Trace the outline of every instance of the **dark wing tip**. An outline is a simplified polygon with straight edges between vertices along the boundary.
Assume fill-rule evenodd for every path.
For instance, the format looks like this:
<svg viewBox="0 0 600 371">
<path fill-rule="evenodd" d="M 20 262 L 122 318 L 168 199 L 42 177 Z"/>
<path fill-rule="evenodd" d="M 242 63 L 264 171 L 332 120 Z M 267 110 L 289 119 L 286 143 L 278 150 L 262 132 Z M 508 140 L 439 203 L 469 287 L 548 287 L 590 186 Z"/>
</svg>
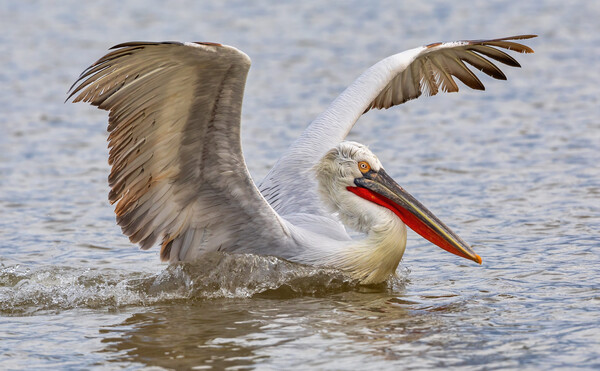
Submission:
<svg viewBox="0 0 600 371">
<path fill-rule="evenodd" d="M 529 34 L 525 35 L 518 35 L 499 38 L 489 39 L 464 40 L 465 42 L 470 43 L 477 43 L 488 42 L 501 41 L 522 40 L 538 37 L 538 35 L 532 34 Z"/>
<path fill-rule="evenodd" d="M 153 45 L 170 44 L 177 44 L 182 45 L 183 43 L 176 41 L 167 41 L 157 42 L 137 41 L 133 41 L 129 42 L 126 42 L 115 45 L 108 49 L 110 50 L 127 47 L 140 47 Z"/>
<path fill-rule="evenodd" d="M 193 42 L 196 44 L 210 46 L 223 46 L 222 44 L 213 42 Z"/>
<path fill-rule="evenodd" d="M 170 235 L 166 235 L 161 245 L 160 256 L 161 261 L 168 261 L 170 260 L 170 256 L 172 245 L 174 239 L 169 236 Z"/>
<path fill-rule="evenodd" d="M 184 42 L 174 41 L 151 42 L 145 41 L 133 41 L 129 42 L 126 42 L 115 45 L 110 48 L 110 50 L 122 48 L 127 47 L 139 47 L 157 45 L 184 45 Z M 210 46 L 223 46 L 222 44 L 214 42 L 201 42 L 197 41 L 192 43 L 196 44 Z"/>
<path fill-rule="evenodd" d="M 512 36 L 501 38 L 494 39 L 476 40 L 465 40 L 465 42 L 471 45 L 485 45 L 498 47 L 517 52 L 522 53 L 534 53 L 533 49 L 523 44 L 512 41 L 515 40 L 522 40 L 529 39 L 537 37 L 537 35 L 531 34 L 521 35 Z"/>
<path fill-rule="evenodd" d="M 525 35 L 521 35 L 513 36 L 506 39 L 510 39 L 517 40 L 524 39 L 529 39 L 534 38 L 539 36 L 536 34 L 527 34 Z"/>
</svg>

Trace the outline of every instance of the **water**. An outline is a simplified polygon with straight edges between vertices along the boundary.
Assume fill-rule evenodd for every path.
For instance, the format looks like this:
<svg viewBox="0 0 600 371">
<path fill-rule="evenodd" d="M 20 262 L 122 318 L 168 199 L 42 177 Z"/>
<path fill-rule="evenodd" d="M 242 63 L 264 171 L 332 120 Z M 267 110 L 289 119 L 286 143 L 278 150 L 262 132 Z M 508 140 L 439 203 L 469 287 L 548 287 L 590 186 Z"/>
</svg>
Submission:
<svg viewBox="0 0 600 371">
<path fill-rule="evenodd" d="M 320 2 L 170 2 L 167 8 L 159 1 L 83 2 L 0 2 L 0 279 L 0 369 L 39 368 L 220 368 L 423 369 L 452 366 L 473 369 L 600 369 L 600 200 L 600 133 L 598 92 L 600 52 L 600 5 L 594 2 L 437 1 L 405 3 L 391 1 L 368 5 L 360 0 L 336 5 Z M 283 151 L 321 110 L 366 67 L 394 52 L 441 40 L 506 36 L 534 32 L 541 36 L 529 42 L 537 54 L 517 56 L 524 69 L 506 69 L 507 83 L 481 78 L 488 91 L 441 95 L 364 116 L 349 138 L 369 145 L 382 161 L 389 173 L 463 237 L 483 258 L 483 267 L 446 253 L 412 233 L 396 280 L 376 287 L 361 287 L 340 272 L 295 265 L 269 257 L 213 255 L 205 263 L 169 267 L 158 262 L 157 249 L 141 253 L 122 236 L 107 200 L 106 114 L 84 105 L 63 104 L 66 91 L 81 71 L 113 45 L 128 40 L 172 40 L 215 41 L 237 46 L 253 58 L 244 105 L 243 145 L 254 179 L 261 179 Z"/>
</svg>

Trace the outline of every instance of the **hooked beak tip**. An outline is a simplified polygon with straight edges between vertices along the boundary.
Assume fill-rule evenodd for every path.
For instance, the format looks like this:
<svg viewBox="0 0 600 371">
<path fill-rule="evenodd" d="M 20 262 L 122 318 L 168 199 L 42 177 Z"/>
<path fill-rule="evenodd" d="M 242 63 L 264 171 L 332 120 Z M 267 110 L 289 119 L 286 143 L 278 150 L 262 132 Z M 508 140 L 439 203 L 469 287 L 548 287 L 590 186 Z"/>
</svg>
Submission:
<svg viewBox="0 0 600 371">
<path fill-rule="evenodd" d="M 481 265 L 482 263 L 482 258 L 477 254 L 475 254 L 475 257 L 474 261 L 475 261 L 479 264 Z"/>
</svg>

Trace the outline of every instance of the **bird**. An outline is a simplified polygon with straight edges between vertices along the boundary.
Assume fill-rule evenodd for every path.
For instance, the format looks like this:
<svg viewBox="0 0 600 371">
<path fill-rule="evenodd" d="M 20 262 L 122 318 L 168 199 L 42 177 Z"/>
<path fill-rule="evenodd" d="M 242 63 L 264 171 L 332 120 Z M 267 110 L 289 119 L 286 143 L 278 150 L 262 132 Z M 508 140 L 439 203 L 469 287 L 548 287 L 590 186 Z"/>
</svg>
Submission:
<svg viewBox="0 0 600 371">
<path fill-rule="evenodd" d="M 160 244 L 160 259 L 171 263 L 201 259 L 204 253 L 214 251 L 274 256 L 298 263 L 340 269 L 363 284 L 381 283 L 394 276 L 406 248 L 407 226 L 432 243 L 451 253 L 481 264 L 483 259 L 462 239 L 388 175 L 377 156 L 366 145 L 344 140 L 359 118 L 371 109 L 386 109 L 420 97 L 459 91 L 456 79 L 471 89 L 484 90 L 484 85 L 471 69 L 479 70 L 495 79 L 506 80 L 506 75 L 491 60 L 516 68 L 521 66 L 506 50 L 522 53 L 534 52 L 521 41 L 538 35 L 520 35 L 504 38 L 432 43 L 389 56 L 367 69 L 322 112 L 278 160 L 260 184 L 254 183 L 247 168 L 241 145 L 241 115 L 245 83 L 252 62 L 247 55 L 234 47 L 212 42 L 128 42 L 117 45 L 83 72 L 69 90 L 67 100 L 86 102 L 108 112 L 109 200 L 115 207 L 116 220 L 129 240 L 145 250 Z"/>
</svg>

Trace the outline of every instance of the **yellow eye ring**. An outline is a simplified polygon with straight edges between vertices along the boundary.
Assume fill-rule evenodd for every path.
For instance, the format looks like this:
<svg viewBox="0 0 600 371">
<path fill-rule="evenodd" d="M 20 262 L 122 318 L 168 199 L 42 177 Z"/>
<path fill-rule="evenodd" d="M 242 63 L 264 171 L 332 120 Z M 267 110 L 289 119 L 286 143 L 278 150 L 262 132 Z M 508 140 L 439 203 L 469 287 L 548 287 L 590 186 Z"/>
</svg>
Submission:
<svg viewBox="0 0 600 371">
<path fill-rule="evenodd" d="M 364 161 L 362 161 L 358 163 L 358 167 L 362 174 L 366 173 L 371 170 L 370 164 Z"/>
</svg>

